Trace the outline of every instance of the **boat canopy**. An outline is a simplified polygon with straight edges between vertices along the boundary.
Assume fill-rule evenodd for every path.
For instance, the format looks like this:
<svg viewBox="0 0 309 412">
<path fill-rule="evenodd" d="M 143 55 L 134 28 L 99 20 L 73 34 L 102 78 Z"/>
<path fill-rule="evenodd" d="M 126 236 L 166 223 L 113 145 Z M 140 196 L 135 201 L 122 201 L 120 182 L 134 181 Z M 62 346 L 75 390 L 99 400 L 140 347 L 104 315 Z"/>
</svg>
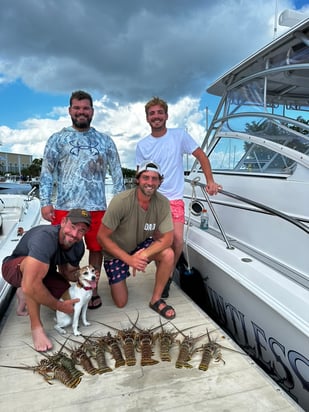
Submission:
<svg viewBox="0 0 309 412">
<path fill-rule="evenodd" d="M 207 91 L 221 96 L 221 101 L 215 114 L 202 146 L 211 158 L 213 170 L 255 173 L 268 173 L 282 175 L 290 175 L 295 171 L 297 166 L 309 168 L 309 19 L 306 19 L 303 23 L 252 56 L 220 78 Z"/>
<path fill-rule="evenodd" d="M 219 96 L 223 96 L 230 87 L 237 88 L 239 85 L 244 83 L 244 79 L 263 78 L 267 77 L 268 85 L 268 95 L 272 97 L 273 102 L 281 104 L 284 102 L 288 105 L 293 104 L 303 105 L 308 108 L 309 102 L 308 66 L 309 58 L 309 17 L 300 24 L 296 26 L 287 33 L 279 37 L 232 69 L 222 76 L 207 89 L 208 93 Z"/>
</svg>

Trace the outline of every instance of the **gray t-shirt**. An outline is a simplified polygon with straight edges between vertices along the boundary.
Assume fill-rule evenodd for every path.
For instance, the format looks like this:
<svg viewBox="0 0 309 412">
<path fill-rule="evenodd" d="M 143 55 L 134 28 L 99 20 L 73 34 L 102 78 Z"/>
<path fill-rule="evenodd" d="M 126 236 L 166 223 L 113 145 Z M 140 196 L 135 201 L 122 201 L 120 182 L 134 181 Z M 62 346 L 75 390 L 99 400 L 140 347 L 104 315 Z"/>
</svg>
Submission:
<svg viewBox="0 0 309 412">
<path fill-rule="evenodd" d="M 136 192 L 138 188 L 133 188 L 117 195 L 112 199 L 102 220 L 103 224 L 113 231 L 111 238 L 119 247 L 129 253 L 134 250 L 136 246 L 148 238 L 153 236 L 154 232 L 158 231 L 162 234 L 173 230 L 173 224 L 169 202 L 166 197 L 157 192 L 152 196 L 148 210 L 146 211 L 139 205 Z M 104 256 L 109 259 L 114 257 L 103 250 Z"/>
<path fill-rule="evenodd" d="M 52 226 L 54 225 L 40 225 L 30 229 L 30 230 L 25 233 L 10 256 L 3 260 L 6 261 L 21 256 L 30 256 L 42 262 L 50 265 L 50 270 L 55 270 L 57 265 L 61 265 L 69 263 L 73 266 L 77 267 L 84 254 L 85 249 L 83 241 L 78 242 L 69 249 L 62 249 L 59 243 L 59 235 L 60 225 Z"/>
</svg>

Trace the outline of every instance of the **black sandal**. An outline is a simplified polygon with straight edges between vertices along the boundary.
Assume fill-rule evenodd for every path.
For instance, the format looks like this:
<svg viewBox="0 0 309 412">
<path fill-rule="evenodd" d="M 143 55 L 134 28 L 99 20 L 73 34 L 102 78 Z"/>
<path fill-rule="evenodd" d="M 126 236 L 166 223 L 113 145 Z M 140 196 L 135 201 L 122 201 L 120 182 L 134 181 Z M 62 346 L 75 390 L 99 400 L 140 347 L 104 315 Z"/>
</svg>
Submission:
<svg viewBox="0 0 309 412">
<path fill-rule="evenodd" d="M 160 299 L 154 303 L 153 304 L 149 303 L 149 307 L 159 314 L 160 315 L 169 320 L 175 319 L 176 313 L 173 307 L 169 305 L 167 305 L 165 301 L 162 299 Z M 174 310 L 174 314 L 169 316 L 165 313 L 170 310 Z M 162 304 L 166 305 L 161 309 L 159 309 L 159 306 L 162 305 Z"/>
<path fill-rule="evenodd" d="M 88 309 L 96 309 L 102 306 L 102 302 L 100 296 L 98 295 L 94 296 L 92 296 L 88 304 Z M 97 304 L 94 303 L 97 302 Z"/>
</svg>

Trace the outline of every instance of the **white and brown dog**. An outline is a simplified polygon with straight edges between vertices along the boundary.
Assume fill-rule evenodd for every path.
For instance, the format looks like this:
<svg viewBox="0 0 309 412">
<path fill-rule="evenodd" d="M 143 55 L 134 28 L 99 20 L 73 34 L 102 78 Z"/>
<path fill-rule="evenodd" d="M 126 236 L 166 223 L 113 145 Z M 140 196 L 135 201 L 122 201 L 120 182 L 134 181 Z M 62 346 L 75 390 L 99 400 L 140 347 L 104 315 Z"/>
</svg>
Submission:
<svg viewBox="0 0 309 412">
<path fill-rule="evenodd" d="M 79 277 L 77 282 L 72 284 L 62 297 L 62 300 L 80 298 L 79 302 L 75 303 L 74 308 L 74 312 L 73 316 L 60 311 L 56 311 L 56 320 L 57 322 L 54 327 L 59 333 L 64 334 L 67 332 L 62 328 L 69 326 L 71 323 L 74 335 L 77 336 L 81 334 L 78 329 L 80 314 L 84 326 L 89 326 L 90 324 L 87 320 L 86 314 L 87 314 L 88 303 L 90 300 L 92 295 L 92 291 L 96 286 L 96 275 L 95 270 L 93 266 L 89 265 L 79 269 Z"/>
</svg>

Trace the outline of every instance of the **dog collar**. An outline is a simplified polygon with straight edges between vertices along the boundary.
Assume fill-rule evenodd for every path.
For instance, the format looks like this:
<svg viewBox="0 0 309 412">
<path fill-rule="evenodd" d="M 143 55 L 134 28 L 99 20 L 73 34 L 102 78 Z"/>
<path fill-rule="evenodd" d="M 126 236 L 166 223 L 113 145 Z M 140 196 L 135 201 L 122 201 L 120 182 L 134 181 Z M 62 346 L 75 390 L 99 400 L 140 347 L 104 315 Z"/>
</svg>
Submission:
<svg viewBox="0 0 309 412">
<path fill-rule="evenodd" d="M 89 287 L 85 286 L 78 281 L 78 283 L 77 283 L 80 288 L 82 288 L 87 291 L 92 290 L 92 288 L 90 285 Z"/>
</svg>

